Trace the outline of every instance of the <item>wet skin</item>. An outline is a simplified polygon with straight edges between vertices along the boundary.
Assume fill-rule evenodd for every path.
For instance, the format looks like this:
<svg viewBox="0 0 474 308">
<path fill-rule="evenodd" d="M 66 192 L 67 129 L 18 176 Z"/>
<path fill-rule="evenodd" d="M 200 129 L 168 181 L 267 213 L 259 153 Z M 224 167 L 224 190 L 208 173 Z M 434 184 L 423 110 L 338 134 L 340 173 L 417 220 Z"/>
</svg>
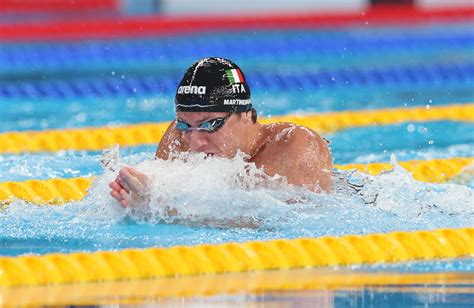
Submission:
<svg viewBox="0 0 474 308">
<path fill-rule="evenodd" d="M 232 114 L 221 128 L 213 133 L 194 130 L 186 133 L 176 129 L 176 121 L 172 122 L 163 136 L 158 146 L 155 156 L 159 159 L 167 160 L 176 158 L 176 154 L 189 152 L 204 153 L 209 155 L 230 158 L 234 157 L 239 150 L 246 155 L 246 161 L 253 163 L 270 176 L 278 175 L 286 177 L 290 184 L 304 187 L 315 192 L 330 192 L 332 187 L 331 177 L 332 165 L 332 158 L 326 141 L 313 131 L 307 128 L 288 123 L 280 123 L 265 125 L 252 121 L 250 112 L 238 114 Z M 124 167 L 119 173 L 115 181 L 110 183 L 111 194 L 124 208 L 144 201 L 144 195 L 147 190 L 148 180 L 145 175 L 130 167 Z M 193 112 L 177 112 L 176 117 L 194 127 L 198 127 L 203 122 L 220 117 L 225 117 L 227 113 Z"/>
</svg>

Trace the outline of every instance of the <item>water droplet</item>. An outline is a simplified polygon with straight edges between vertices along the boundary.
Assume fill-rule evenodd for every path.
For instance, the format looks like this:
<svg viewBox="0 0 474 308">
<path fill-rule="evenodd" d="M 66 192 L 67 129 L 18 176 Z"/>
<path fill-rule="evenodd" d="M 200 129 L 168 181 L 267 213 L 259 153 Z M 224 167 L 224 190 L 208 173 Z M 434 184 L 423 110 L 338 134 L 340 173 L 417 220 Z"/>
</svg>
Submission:
<svg viewBox="0 0 474 308">
<path fill-rule="evenodd" d="M 434 144 L 434 141 L 433 140 L 429 140 L 428 143 L 430 145 Z"/>
<path fill-rule="evenodd" d="M 406 128 L 408 132 L 412 133 L 413 132 L 414 132 L 416 128 L 414 124 L 408 124 Z"/>
</svg>

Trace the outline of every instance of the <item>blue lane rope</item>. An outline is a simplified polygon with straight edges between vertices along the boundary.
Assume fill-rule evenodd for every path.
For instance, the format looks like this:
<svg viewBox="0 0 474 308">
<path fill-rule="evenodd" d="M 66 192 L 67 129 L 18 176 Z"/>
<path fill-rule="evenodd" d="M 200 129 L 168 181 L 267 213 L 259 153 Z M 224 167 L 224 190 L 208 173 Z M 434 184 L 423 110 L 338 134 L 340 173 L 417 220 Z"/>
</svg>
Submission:
<svg viewBox="0 0 474 308">
<path fill-rule="evenodd" d="M 181 69 L 200 56 L 221 55 L 236 59 L 240 58 L 291 59 L 292 57 L 310 59 L 314 62 L 318 55 L 339 58 L 343 55 L 352 56 L 364 54 L 379 55 L 383 52 L 397 51 L 397 53 L 424 54 L 435 58 L 441 48 L 447 53 L 462 50 L 468 54 L 474 47 L 474 32 L 465 27 L 448 30 L 435 29 L 430 31 L 423 29 L 408 33 L 398 30 L 388 30 L 376 32 L 345 32 L 329 31 L 322 33 L 311 31 L 287 31 L 279 32 L 269 31 L 252 35 L 242 33 L 206 35 L 202 34 L 195 37 L 186 37 L 126 40 L 109 40 L 49 43 L 13 44 L 0 44 L 0 75 L 34 72 L 54 72 L 67 70 L 103 70 L 112 67 L 126 68 L 131 67 L 144 69 L 148 66 Z"/>
<path fill-rule="evenodd" d="M 295 73 L 253 72 L 247 75 L 248 82 L 254 90 L 270 90 L 274 91 L 331 89 L 348 87 L 375 86 L 379 87 L 428 85 L 429 86 L 446 86 L 451 84 L 470 87 L 474 82 L 474 62 L 472 63 L 443 65 L 392 67 L 376 69 L 352 69 L 322 70 L 311 72 Z M 144 77 L 131 76 L 81 79 L 37 81 L 33 82 L 6 82 L 0 83 L 0 97 L 7 98 L 77 98 L 121 96 L 131 97 L 163 94 L 170 95 L 174 92 L 182 74 L 166 74 L 166 76 L 160 75 L 152 75 Z"/>
</svg>

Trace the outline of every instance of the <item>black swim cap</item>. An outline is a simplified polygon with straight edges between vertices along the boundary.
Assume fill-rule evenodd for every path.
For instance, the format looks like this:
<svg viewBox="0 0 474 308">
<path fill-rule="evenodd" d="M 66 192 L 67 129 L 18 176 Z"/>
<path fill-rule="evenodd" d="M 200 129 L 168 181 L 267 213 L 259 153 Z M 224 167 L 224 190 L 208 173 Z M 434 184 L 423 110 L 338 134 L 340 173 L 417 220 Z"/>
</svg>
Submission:
<svg viewBox="0 0 474 308">
<path fill-rule="evenodd" d="M 191 66 L 186 72 L 178 87 L 175 98 L 175 103 L 176 111 L 203 112 L 244 112 L 252 110 L 250 95 L 250 89 L 246 81 L 243 73 L 237 65 L 231 61 L 223 58 L 212 57 L 202 59 Z"/>
</svg>

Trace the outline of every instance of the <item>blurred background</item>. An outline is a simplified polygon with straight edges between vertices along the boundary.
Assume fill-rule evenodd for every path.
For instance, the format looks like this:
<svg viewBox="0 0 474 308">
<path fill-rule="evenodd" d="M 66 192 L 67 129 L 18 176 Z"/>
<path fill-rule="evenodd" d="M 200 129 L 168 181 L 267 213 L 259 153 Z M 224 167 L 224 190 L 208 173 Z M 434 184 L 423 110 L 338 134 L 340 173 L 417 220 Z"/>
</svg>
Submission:
<svg viewBox="0 0 474 308">
<path fill-rule="evenodd" d="M 72 12 L 100 11 L 105 14 L 114 15 L 112 14 L 141 15 L 145 14 L 186 15 L 205 14 L 203 15 L 255 13 L 273 13 L 277 12 L 284 13 L 316 11 L 321 12 L 357 12 L 372 6 L 382 4 L 415 6 L 422 9 L 455 7 L 464 8 L 474 5 L 471 0 L 335 0 L 331 1 L 323 0 L 281 0 L 277 1 L 265 0 L 256 1 L 244 0 L 238 2 L 225 0 L 221 1 L 211 0 L 194 1 L 190 0 L 3 0 L 0 6 L 3 12 L 11 13 L 26 12 L 48 14 Z"/>
</svg>

